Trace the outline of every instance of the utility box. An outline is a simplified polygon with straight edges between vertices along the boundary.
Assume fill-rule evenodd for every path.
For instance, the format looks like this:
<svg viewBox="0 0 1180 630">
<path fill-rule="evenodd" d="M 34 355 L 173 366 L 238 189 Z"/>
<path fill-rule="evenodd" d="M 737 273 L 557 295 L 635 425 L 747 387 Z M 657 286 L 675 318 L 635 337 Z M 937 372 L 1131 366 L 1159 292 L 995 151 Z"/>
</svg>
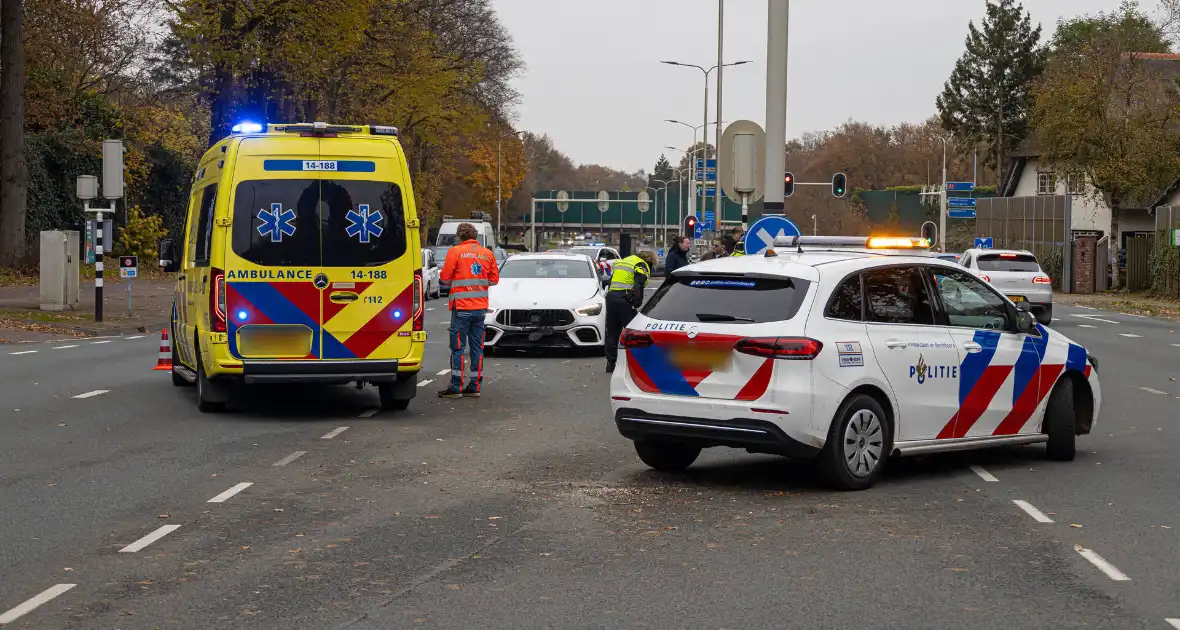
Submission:
<svg viewBox="0 0 1180 630">
<path fill-rule="evenodd" d="M 40 309 L 47 311 L 60 311 L 73 308 L 79 301 L 79 256 L 80 246 L 78 231 L 41 231 L 40 239 Z"/>
</svg>

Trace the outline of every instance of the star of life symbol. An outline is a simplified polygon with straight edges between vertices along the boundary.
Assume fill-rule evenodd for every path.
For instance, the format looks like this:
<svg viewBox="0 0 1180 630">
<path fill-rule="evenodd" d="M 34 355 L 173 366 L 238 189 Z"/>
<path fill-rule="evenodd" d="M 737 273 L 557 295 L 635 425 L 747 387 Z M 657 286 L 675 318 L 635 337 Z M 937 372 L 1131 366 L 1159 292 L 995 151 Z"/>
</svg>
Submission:
<svg viewBox="0 0 1180 630">
<path fill-rule="evenodd" d="M 260 209 L 256 217 L 262 222 L 257 228 L 259 234 L 264 237 L 269 235 L 271 242 L 281 242 L 284 235 L 292 237 L 297 229 L 293 223 L 296 217 L 295 211 L 291 209 L 284 210 L 281 203 L 271 203 L 269 211 L 265 209 Z"/>
<path fill-rule="evenodd" d="M 383 217 L 379 210 L 371 210 L 369 204 L 360 204 L 357 211 L 349 210 L 346 217 L 350 223 L 345 230 L 349 237 L 359 236 L 359 243 L 369 244 L 371 237 L 380 237 L 383 231 L 381 224 Z"/>
<path fill-rule="evenodd" d="M 477 276 L 482 274 L 483 268 L 482 270 L 482 265 L 478 262 L 473 262 L 470 267 L 470 271 L 473 276 Z"/>
</svg>

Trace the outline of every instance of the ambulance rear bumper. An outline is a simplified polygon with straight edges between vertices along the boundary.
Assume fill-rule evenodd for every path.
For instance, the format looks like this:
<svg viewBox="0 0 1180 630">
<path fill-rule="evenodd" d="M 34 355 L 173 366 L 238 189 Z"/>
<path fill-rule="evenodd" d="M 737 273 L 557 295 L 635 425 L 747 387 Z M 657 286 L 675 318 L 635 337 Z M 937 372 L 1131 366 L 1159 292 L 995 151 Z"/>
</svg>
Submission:
<svg viewBox="0 0 1180 630">
<path fill-rule="evenodd" d="M 398 377 L 398 360 L 349 361 L 324 360 L 322 361 L 245 361 L 242 365 L 242 378 L 245 383 L 346 383 L 360 381 L 375 383 L 395 382 Z"/>
</svg>

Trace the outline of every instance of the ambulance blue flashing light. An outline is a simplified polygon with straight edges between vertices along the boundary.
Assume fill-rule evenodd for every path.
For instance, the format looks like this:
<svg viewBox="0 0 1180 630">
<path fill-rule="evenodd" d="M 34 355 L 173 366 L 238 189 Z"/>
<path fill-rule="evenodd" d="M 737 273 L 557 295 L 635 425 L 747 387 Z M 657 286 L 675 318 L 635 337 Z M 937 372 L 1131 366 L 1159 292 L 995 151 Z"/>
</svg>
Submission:
<svg viewBox="0 0 1180 630">
<path fill-rule="evenodd" d="M 392 312 L 393 319 L 398 320 L 400 320 L 402 316 L 402 312 L 400 310 L 396 310 Z"/>
<path fill-rule="evenodd" d="M 249 134 L 262 133 L 264 130 L 264 125 L 252 122 L 242 122 L 235 125 L 231 129 L 232 134 Z"/>
</svg>

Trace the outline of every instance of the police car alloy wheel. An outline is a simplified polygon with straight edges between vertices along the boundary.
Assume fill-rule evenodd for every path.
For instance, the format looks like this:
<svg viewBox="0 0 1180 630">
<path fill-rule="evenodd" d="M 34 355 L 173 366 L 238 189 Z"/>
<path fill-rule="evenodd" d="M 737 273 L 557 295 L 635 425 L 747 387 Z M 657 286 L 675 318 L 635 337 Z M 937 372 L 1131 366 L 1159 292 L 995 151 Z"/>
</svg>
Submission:
<svg viewBox="0 0 1180 630">
<path fill-rule="evenodd" d="M 637 454 L 643 462 L 653 469 L 666 472 L 676 472 L 685 470 L 696 460 L 701 451 L 701 447 L 678 442 L 659 440 L 636 440 L 634 443 Z"/>
<path fill-rule="evenodd" d="M 870 487 L 880 475 L 892 448 L 891 430 L 879 402 L 864 394 L 851 397 L 841 405 L 831 426 L 826 444 L 817 461 L 821 473 L 830 484 L 842 489 L 858 490 Z"/>
</svg>

